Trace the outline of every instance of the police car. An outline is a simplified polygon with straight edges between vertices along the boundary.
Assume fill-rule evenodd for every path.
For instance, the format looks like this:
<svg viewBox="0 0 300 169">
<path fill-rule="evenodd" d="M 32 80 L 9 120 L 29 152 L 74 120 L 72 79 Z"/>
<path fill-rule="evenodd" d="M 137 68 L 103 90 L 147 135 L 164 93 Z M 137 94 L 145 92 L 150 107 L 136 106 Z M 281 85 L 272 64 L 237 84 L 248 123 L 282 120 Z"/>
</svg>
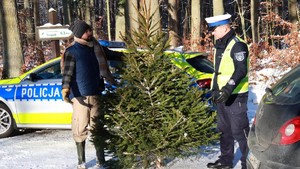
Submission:
<svg viewBox="0 0 300 169">
<path fill-rule="evenodd" d="M 60 58 L 56 58 L 33 69 L 15 78 L 10 79 L 0 80 L 0 138 L 10 136 L 16 128 L 62 128 L 60 129 L 70 128 L 72 111 L 71 105 L 64 102 L 61 95 L 61 85 L 62 77 L 60 65 Z"/>
<path fill-rule="evenodd" d="M 61 93 L 62 77 L 60 63 L 60 57 L 49 61 L 15 78 L 10 79 L 0 80 L 0 138 L 9 137 L 17 128 L 59 129 L 71 129 L 71 124 L 72 108 L 70 104 L 64 102 Z M 212 63 L 203 57 L 203 53 L 187 53 L 175 51 L 165 51 L 165 54 L 169 55 L 172 62 L 177 66 L 187 71 L 187 73 L 194 77 L 201 88 L 209 88 L 211 78 L 213 71 L 213 67 Z M 110 52 L 109 56 L 121 56 L 116 53 L 112 54 Z M 119 61 L 122 59 L 114 59 L 114 61 Z M 106 87 L 111 86 L 106 83 Z"/>
<path fill-rule="evenodd" d="M 209 89 L 211 84 L 212 75 L 214 71 L 213 63 L 209 60 L 207 58 L 207 54 L 202 52 L 182 52 L 171 50 L 169 50 L 164 52 L 171 60 L 171 62 L 181 69 L 185 70 L 190 76 L 192 76 L 196 83 L 196 85 L 202 89 Z"/>
</svg>

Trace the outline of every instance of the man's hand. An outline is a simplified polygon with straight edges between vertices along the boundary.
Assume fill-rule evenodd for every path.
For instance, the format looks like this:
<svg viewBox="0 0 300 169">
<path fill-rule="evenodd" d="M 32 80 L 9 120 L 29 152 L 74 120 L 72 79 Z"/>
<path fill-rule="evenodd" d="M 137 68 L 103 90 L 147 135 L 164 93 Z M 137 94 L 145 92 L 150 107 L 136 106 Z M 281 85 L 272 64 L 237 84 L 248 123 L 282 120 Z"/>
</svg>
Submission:
<svg viewBox="0 0 300 169">
<path fill-rule="evenodd" d="M 70 91 L 69 88 L 63 88 L 61 92 L 62 92 L 62 97 L 65 102 L 73 104 L 72 103 L 72 102 L 69 98 Z"/>
<path fill-rule="evenodd" d="M 213 102 L 218 103 L 225 103 L 228 99 L 230 95 L 230 94 L 226 89 L 222 88 L 221 90 L 217 90 L 213 92 L 212 98 Z"/>
</svg>

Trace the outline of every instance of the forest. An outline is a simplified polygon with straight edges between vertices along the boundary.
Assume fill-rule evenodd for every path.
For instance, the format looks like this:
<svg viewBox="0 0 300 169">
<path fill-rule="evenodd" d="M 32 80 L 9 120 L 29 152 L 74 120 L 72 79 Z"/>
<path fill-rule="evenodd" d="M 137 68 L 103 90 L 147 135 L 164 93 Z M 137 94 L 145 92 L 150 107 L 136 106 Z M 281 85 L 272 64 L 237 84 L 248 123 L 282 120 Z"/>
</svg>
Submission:
<svg viewBox="0 0 300 169">
<path fill-rule="evenodd" d="M 163 31 L 167 32 L 171 48 L 178 46 L 183 45 L 185 50 L 196 51 L 203 51 L 209 53 L 211 59 L 211 53 L 213 46 L 213 39 L 207 30 L 207 26 L 204 19 L 206 17 L 228 13 L 232 15 L 232 25 L 240 37 L 247 41 L 251 50 L 251 68 L 252 72 L 264 68 L 259 64 L 263 58 L 269 58 L 273 61 L 268 66 L 278 67 L 285 69 L 297 65 L 300 59 L 299 44 L 299 2 L 295 0 L 180 0 L 84 0 L 2 0 L 0 3 L 0 19 L 1 23 L 0 30 L 0 78 L 14 77 L 52 58 L 59 56 L 63 51 L 69 40 L 59 40 L 59 47 L 60 51 L 56 52 L 53 49 L 54 45 L 53 41 L 41 41 L 36 38 L 36 28 L 49 22 L 49 9 L 53 8 L 56 12 L 57 16 L 52 20 L 53 24 L 70 25 L 75 19 L 83 19 L 93 27 L 94 36 L 99 39 L 113 40 L 120 41 L 120 36 L 139 29 L 137 20 L 139 10 L 143 3 L 147 3 L 151 7 L 151 11 L 154 15 L 154 20 L 159 21 L 156 26 Z"/>
</svg>

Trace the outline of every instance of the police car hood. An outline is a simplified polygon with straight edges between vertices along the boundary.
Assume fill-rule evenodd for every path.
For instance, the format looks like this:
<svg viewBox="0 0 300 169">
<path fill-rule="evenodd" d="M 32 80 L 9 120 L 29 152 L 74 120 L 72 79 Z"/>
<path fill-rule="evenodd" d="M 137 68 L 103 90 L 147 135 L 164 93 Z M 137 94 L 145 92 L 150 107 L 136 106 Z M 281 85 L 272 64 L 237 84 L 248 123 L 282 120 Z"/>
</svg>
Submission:
<svg viewBox="0 0 300 169">
<path fill-rule="evenodd" d="M 14 78 L 12 78 L 0 80 L 0 85 L 7 85 L 16 84 L 20 82 L 22 80 L 18 77 Z"/>
</svg>

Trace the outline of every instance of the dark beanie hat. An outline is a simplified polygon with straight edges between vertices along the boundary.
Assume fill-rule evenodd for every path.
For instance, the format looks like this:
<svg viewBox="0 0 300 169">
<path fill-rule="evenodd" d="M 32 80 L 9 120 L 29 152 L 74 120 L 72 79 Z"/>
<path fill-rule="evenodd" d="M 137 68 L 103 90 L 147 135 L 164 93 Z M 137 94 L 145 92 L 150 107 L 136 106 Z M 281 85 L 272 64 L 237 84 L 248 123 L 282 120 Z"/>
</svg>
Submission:
<svg viewBox="0 0 300 169">
<path fill-rule="evenodd" d="M 80 20 L 77 20 L 75 21 L 71 24 L 69 28 L 73 33 L 75 37 L 80 38 L 81 38 L 84 33 L 89 29 L 91 29 L 91 26 L 89 25 L 84 21 Z"/>
</svg>

